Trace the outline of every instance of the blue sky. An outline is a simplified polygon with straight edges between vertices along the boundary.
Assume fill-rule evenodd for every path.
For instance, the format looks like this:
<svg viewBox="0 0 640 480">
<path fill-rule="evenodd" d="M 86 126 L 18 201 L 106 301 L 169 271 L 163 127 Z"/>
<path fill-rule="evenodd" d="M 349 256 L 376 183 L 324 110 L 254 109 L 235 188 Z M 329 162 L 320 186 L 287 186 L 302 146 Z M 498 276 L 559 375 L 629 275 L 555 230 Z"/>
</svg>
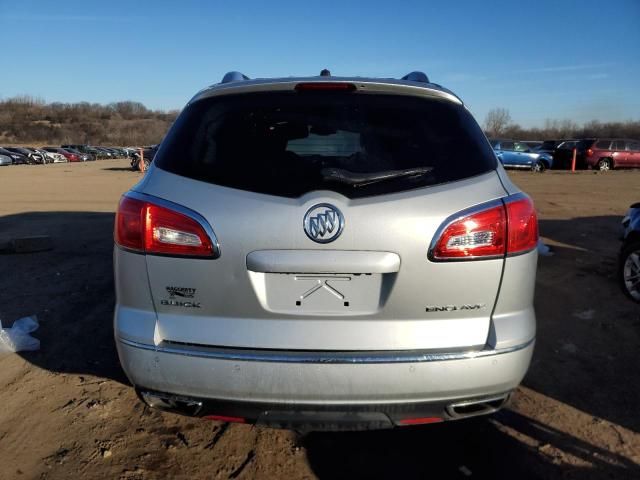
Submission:
<svg viewBox="0 0 640 480">
<path fill-rule="evenodd" d="M 0 99 L 22 94 L 36 95 L 48 101 L 85 101 L 106 103 L 121 100 L 134 100 L 156 109 L 179 109 L 198 89 L 218 81 L 227 70 L 239 70 L 251 77 L 317 74 L 325 66 L 336 75 L 399 77 L 413 70 L 424 70 L 434 82 L 443 84 L 460 95 L 481 123 L 489 108 L 507 107 L 514 121 L 524 126 L 541 126 L 546 118 L 571 119 L 579 123 L 590 120 L 640 120 L 640 0 L 460 1 L 368 1 L 216 1 L 61 1 L 0 0 L 0 40 L 3 69 L 0 75 Z"/>
</svg>

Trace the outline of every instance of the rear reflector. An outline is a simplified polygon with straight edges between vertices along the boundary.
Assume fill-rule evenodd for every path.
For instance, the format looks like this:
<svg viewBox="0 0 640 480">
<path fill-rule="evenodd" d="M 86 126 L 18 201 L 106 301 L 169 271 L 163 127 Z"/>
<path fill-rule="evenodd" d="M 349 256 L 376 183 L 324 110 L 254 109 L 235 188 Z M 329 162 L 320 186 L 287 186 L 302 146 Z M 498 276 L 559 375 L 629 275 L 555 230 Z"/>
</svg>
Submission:
<svg viewBox="0 0 640 480">
<path fill-rule="evenodd" d="M 508 220 L 508 233 L 507 254 L 516 254 L 529 251 L 537 247 L 538 239 L 538 226 L 537 215 L 532 201 L 527 197 L 511 200 L 507 199 L 505 202 Z"/>
<path fill-rule="evenodd" d="M 338 82 L 307 82 L 303 83 L 299 83 L 295 86 L 295 90 L 299 92 L 306 91 L 346 91 L 350 92 L 356 90 L 356 86 L 352 83 Z"/>
<path fill-rule="evenodd" d="M 227 416 L 219 415 L 208 415 L 203 417 L 205 419 L 215 421 L 233 423 L 246 423 L 246 419 L 242 417 Z"/>
<path fill-rule="evenodd" d="M 202 257 L 212 258 L 218 256 L 217 246 L 205 229 L 202 223 L 186 213 L 186 209 L 181 208 L 181 212 L 163 205 L 159 205 L 150 200 L 144 200 L 125 195 L 121 200 L 116 216 L 115 231 L 115 241 L 120 247 L 149 254 Z"/>
<path fill-rule="evenodd" d="M 536 248 L 538 240 L 538 230 L 537 217 L 532 201 L 527 197 L 521 194 L 516 194 L 499 201 L 491 202 L 484 207 L 480 206 L 475 208 L 471 211 L 464 211 L 452 219 L 447 220 L 439 229 L 439 235 L 432 245 L 429 252 L 429 258 L 434 261 L 488 259 L 526 252 Z"/>
<path fill-rule="evenodd" d="M 417 418 L 400 419 L 397 424 L 404 426 L 415 425 L 427 424 L 438 423 L 443 422 L 443 419 L 439 417 L 421 417 Z"/>
</svg>

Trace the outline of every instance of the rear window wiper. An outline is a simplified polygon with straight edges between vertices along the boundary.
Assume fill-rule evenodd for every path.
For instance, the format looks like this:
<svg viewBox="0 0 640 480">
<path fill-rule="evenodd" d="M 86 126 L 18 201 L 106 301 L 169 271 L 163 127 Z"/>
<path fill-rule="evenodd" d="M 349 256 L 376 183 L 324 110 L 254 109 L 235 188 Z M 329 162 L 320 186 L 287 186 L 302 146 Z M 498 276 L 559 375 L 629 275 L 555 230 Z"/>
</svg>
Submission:
<svg viewBox="0 0 640 480">
<path fill-rule="evenodd" d="M 407 177 L 417 177 L 425 175 L 433 171 L 434 167 L 417 167 L 397 170 L 391 170 L 369 173 L 352 172 L 341 168 L 322 168 L 321 173 L 324 180 L 334 181 L 347 184 L 354 187 L 358 187 L 392 179 Z"/>
</svg>

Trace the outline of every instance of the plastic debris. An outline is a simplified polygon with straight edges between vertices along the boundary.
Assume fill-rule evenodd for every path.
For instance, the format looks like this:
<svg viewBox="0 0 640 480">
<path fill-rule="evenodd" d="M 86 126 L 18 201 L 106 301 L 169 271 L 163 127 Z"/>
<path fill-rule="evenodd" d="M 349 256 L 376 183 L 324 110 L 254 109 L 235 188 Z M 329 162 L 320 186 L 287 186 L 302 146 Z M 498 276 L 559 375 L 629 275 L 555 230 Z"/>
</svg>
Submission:
<svg viewBox="0 0 640 480">
<path fill-rule="evenodd" d="M 551 256 L 554 254 L 550 246 L 544 244 L 542 240 L 540 238 L 538 241 L 537 247 L 539 255 L 544 256 Z"/>
<path fill-rule="evenodd" d="M 584 320 L 590 320 L 594 318 L 595 314 L 596 313 L 594 309 L 588 309 L 586 310 L 577 312 L 573 312 L 573 316 L 579 319 Z"/>
<path fill-rule="evenodd" d="M 21 351 L 32 351 L 39 350 L 40 346 L 40 340 L 29 335 L 40 327 L 39 326 L 36 315 L 30 316 L 16 320 L 11 328 L 3 328 L 0 321 L 0 353 L 16 352 Z"/>
</svg>

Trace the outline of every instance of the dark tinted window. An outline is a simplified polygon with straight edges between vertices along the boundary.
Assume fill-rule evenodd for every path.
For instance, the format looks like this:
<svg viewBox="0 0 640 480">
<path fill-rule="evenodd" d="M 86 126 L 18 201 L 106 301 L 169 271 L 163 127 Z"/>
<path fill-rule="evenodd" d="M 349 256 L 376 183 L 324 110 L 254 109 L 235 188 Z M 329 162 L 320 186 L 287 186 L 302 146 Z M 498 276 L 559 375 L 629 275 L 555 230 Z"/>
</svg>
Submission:
<svg viewBox="0 0 640 480">
<path fill-rule="evenodd" d="M 155 159 L 158 167 L 180 175 L 234 188 L 287 197 L 296 197 L 313 190 L 333 190 L 352 198 L 394 192 L 457 180 L 480 174 L 495 168 L 495 158 L 476 122 L 462 106 L 443 101 L 415 97 L 323 92 L 304 93 L 280 92 L 215 97 L 198 101 L 185 109 L 165 139 Z M 430 173 L 395 178 L 359 186 L 348 185 L 327 174 L 332 169 L 340 169 L 348 174 L 370 174 L 430 166 Z"/>
<path fill-rule="evenodd" d="M 623 140 L 617 140 L 613 142 L 612 149 L 618 151 L 624 151 L 626 146 L 626 142 Z"/>
<path fill-rule="evenodd" d="M 610 149 L 611 141 L 609 140 L 601 140 L 597 142 L 596 141 L 595 148 L 606 150 L 608 150 Z"/>
<path fill-rule="evenodd" d="M 501 144 L 500 146 L 502 150 L 513 150 L 514 148 L 514 142 L 501 142 Z"/>
<path fill-rule="evenodd" d="M 626 150 L 629 151 L 640 151 L 640 142 L 634 141 L 630 141 L 626 143 Z"/>
</svg>

